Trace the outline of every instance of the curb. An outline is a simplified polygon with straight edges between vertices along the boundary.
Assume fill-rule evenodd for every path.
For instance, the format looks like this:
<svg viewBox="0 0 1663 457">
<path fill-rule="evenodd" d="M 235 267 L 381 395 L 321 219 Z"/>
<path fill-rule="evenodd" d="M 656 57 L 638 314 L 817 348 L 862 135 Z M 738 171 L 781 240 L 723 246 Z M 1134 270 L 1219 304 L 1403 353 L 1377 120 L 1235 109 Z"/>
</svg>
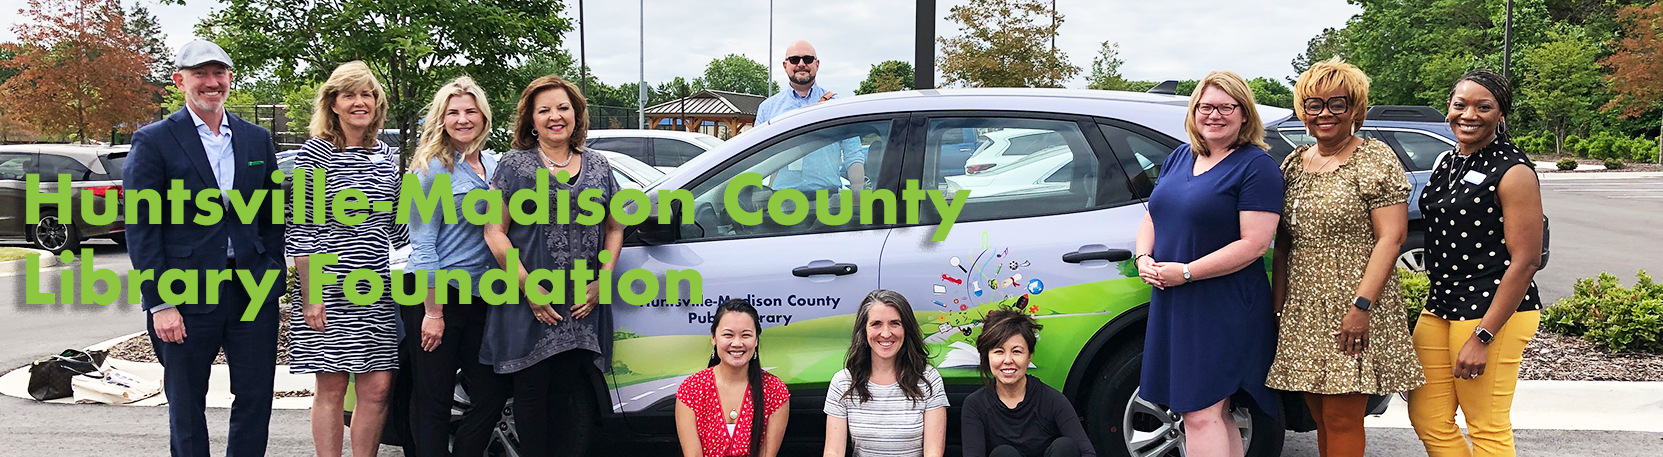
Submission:
<svg viewBox="0 0 1663 457">
<path fill-rule="evenodd" d="M 0 262 L 0 276 L 7 276 L 25 273 L 27 259 L 19 259 L 10 261 Z M 60 265 L 59 257 L 46 251 L 28 248 L 16 248 L 26 250 L 40 255 L 40 269 L 46 269 Z"/>
<path fill-rule="evenodd" d="M 210 408 L 230 408 L 235 397 L 229 391 L 230 380 L 229 367 L 225 365 L 214 365 L 211 369 L 206 405 Z M 24 366 L 0 376 L 0 394 L 34 401 L 27 391 L 30 366 Z M 276 365 L 274 391 L 312 390 L 315 386 L 311 376 L 290 374 L 287 365 Z M 160 380 L 163 376 L 163 367 L 158 363 L 136 362 L 112 358 L 105 361 L 108 366 L 148 379 Z M 303 410 L 311 408 L 312 396 L 277 398 L 273 400 L 273 410 Z M 106 350 L 129 339 L 143 335 L 148 332 L 135 332 L 88 346 L 86 350 Z M 109 406 L 162 406 L 167 404 L 166 394 L 162 393 L 134 403 Z M 36 403 L 76 404 L 72 397 Z"/>
<path fill-rule="evenodd" d="M 1656 178 L 1663 177 L 1663 172 L 1606 172 L 1584 173 L 1557 172 L 1553 173 L 1539 173 L 1537 178 L 1541 181 L 1564 180 L 1605 179 L 1635 179 Z"/>
</svg>

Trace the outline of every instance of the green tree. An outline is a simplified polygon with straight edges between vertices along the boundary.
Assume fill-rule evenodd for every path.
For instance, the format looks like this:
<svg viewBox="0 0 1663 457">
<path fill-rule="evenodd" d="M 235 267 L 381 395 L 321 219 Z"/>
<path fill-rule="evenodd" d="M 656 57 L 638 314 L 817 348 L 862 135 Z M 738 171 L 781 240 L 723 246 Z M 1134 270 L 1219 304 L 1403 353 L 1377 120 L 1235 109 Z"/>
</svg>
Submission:
<svg viewBox="0 0 1663 457">
<path fill-rule="evenodd" d="M 1066 54 L 1050 45 L 1063 21 L 1063 15 L 1053 14 L 1049 3 L 1041 0 L 970 0 L 967 4 L 952 7 L 947 19 L 959 24 L 961 35 L 950 38 L 937 38 L 943 49 L 938 64 L 947 84 L 958 84 L 976 87 L 1062 87 L 1064 82 L 1079 74 L 1082 69 L 1069 63 Z"/>
<path fill-rule="evenodd" d="M 1248 81 L 1257 104 L 1287 108 L 1294 107 L 1292 89 L 1274 79 L 1262 77 L 1258 77 Z"/>
<path fill-rule="evenodd" d="M 1580 28 L 1565 27 L 1563 31 L 1549 32 L 1549 41 L 1524 50 L 1519 61 L 1521 69 L 1518 98 L 1525 109 L 1533 113 L 1537 122 L 1555 136 L 1554 152 L 1562 155 L 1565 137 L 1574 128 L 1588 121 L 1600 101 L 1602 86 L 1600 68 L 1597 62 L 1599 47 L 1583 35 Z"/>
<path fill-rule="evenodd" d="M 1354 0 L 1364 11 L 1349 20 L 1345 29 L 1339 32 L 1344 38 L 1343 55 L 1371 76 L 1371 103 L 1383 104 L 1443 106 L 1449 87 L 1461 73 L 1474 68 L 1501 69 L 1506 0 Z M 1514 0 L 1513 40 L 1515 52 L 1540 43 L 1551 22 L 1544 0 Z"/>
<path fill-rule="evenodd" d="M 779 84 L 769 81 L 767 67 L 743 55 L 731 54 L 718 59 L 714 59 L 706 66 L 703 78 L 703 84 L 707 89 L 766 96 L 770 94 L 770 85 L 777 93 Z"/>
<path fill-rule="evenodd" d="M 915 89 L 915 70 L 909 62 L 896 60 L 888 60 L 871 66 L 868 76 L 860 84 L 855 93 L 856 95 L 884 92 L 910 90 Z"/>
<path fill-rule="evenodd" d="M 147 81 L 158 86 L 170 84 L 174 64 L 173 51 L 169 49 L 166 43 L 166 35 L 162 33 L 157 18 L 140 2 L 134 1 L 132 6 L 127 12 L 123 30 L 128 34 L 140 38 L 142 42 L 136 51 L 147 55 L 152 61 Z"/>
<path fill-rule="evenodd" d="M 1118 57 L 1119 51 L 1118 43 L 1105 41 L 1101 43 L 1098 55 L 1094 58 L 1088 78 L 1088 89 L 1101 90 L 1128 90 L 1129 82 L 1119 73 L 1124 61 Z"/>
<path fill-rule="evenodd" d="M 280 80 L 291 83 L 323 81 L 340 63 L 360 59 L 370 66 L 387 89 L 390 123 L 404 134 L 406 155 L 410 150 L 417 120 L 435 88 L 445 80 L 465 73 L 477 78 L 495 101 L 516 98 L 527 79 L 517 79 L 519 63 L 551 54 L 564 54 L 559 49 L 562 34 L 572 29 L 569 22 L 559 16 L 565 6 L 560 0 L 487 0 L 464 2 L 432 2 L 420 0 L 341 0 L 329 3 L 298 0 L 224 0 L 225 6 L 198 25 L 197 34 L 216 41 L 239 59 L 238 65 L 245 69 L 271 69 Z M 513 115 L 497 115 L 497 119 L 506 123 Z M 494 112 L 513 113 L 499 108 Z"/>
<path fill-rule="evenodd" d="M 1308 41 L 1307 50 L 1293 59 L 1291 63 L 1294 69 L 1295 76 L 1287 78 L 1290 85 L 1296 83 L 1298 75 L 1302 74 L 1314 64 L 1336 56 L 1344 59 L 1347 51 L 1347 44 L 1346 29 L 1325 28 L 1322 32 Z"/>
</svg>

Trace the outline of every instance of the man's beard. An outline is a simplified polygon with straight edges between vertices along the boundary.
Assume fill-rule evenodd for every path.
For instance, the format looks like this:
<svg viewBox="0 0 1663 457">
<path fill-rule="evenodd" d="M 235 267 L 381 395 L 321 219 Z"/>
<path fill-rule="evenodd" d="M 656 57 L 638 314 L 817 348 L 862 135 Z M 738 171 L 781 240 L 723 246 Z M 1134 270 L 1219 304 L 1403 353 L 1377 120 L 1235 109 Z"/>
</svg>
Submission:
<svg viewBox="0 0 1663 457">
<path fill-rule="evenodd" d="M 807 76 L 799 78 L 796 73 L 792 73 L 789 77 L 789 80 L 793 83 L 799 85 L 809 85 L 813 84 L 815 80 L 815 76 L 812 73 Z"/>
</svg>

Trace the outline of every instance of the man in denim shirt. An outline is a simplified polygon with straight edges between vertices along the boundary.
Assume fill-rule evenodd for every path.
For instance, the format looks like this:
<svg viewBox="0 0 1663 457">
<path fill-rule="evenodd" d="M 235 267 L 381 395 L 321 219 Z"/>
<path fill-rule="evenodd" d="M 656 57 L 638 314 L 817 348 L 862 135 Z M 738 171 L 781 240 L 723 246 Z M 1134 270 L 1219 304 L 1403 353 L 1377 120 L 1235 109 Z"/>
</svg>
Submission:
<svg viewBox="0 0 1663 457">
<path fill-rule="evenodd" d="M 825 146 L 777 171 L 770 182 L 770 187 L 776 190 L 790 188 L 808 192 L 819 190 L 837 190 L 844 187 L 842 178 L 847 177 L 849 189 L 864 189 L 864 166 L 866 154 L 858 137 L 850 137 Z M 788 78 L 791 90 L 781 92 L 766 99 L 759 107 L 756 120 L 758 124 L 765 123 L 786 112 L 836 98 L 837 94 L 829 91 L 815 82 L 820 62 L 813 47 L 805 41 L 798 40 L 786 49 L 786 57 L 782 64 Z"/>
</svg>

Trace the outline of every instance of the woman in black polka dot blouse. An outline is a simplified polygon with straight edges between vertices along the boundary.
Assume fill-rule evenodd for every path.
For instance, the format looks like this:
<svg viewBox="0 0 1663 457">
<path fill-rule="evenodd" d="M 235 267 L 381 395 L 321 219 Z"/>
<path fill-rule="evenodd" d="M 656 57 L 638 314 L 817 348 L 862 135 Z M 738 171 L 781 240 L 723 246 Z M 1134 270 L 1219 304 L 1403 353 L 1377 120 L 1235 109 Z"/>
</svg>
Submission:
<svg viewBox="0 0 1663 457">
<path fill-rule="evenodd" d="M 1543 217 L 1537 178 L 1530 158 L 1508 142 L 1503 122 L 1513 109 L 1509 82 L 1495 73 L 1481 70 L 1465 74 L 1452 88 L 1447 119 L 1460 145 L 1438 163 L 1420 200 L 1422 213 L 1427 219 L 1427 256 L 1431 290 L 1412 337 L 1428 383 L 1410 393 L 1409 410 L 1411 421 L 1431 457 L 1450 456 L 1515 456 L 1509 413 L 1523 350 L 1538 328 L 1541 299 L 1532 278 L 1540 263 Z M 1454 420 L 1457 407 L 1464 413 L 1469 432 L 1464 436 Z"/>
</svg>

